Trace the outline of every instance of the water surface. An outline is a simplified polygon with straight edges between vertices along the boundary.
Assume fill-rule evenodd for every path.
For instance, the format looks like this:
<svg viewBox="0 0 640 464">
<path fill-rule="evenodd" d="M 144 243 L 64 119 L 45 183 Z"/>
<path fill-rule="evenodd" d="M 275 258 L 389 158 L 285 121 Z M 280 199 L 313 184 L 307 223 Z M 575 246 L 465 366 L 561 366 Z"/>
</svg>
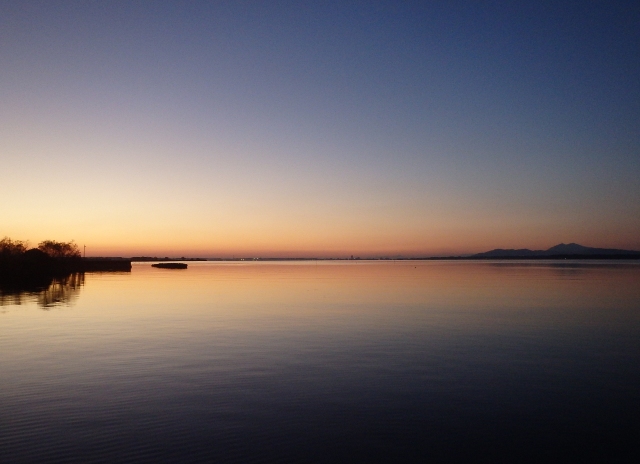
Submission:
<svg viewBox="0 0 640 464">
<path fill-rule="evenodd" d="M 390 462 L 531 460 L 541 462 L 573 460 L 586 457 L 627 462 L 640 454 L 640 265 L 629 262 L 444 262 L 189 263 L 188 270 L 157 270 L 148 263 L 134 265 L 131 274 L 89 274 L 74 280 L 74 287 L 49 290 L 50 297 L 26 295 L 0 299 L 0 462 Z"/>
</svg>

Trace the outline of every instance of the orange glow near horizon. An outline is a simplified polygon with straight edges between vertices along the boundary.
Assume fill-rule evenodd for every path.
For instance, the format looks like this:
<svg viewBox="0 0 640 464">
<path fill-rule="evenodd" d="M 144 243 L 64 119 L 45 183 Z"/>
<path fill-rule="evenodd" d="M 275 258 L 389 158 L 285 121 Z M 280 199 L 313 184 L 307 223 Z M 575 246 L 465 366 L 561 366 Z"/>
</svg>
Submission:
<svg viewBox="0 0 640 464">
<path fill-rule="evenodd" d="M 74 240 L 82 252 L 86 245 L 86 256 L 135 256 L 228 258 L 237 257 L 271 257 L 292 258 L 296 257 L 341 258 L 353 256 L 362 258 L 391 257 L 413 257 L 463 255 L 476 253 L 498 248 L 515 248 L 546 249 L 561 242 L 566 243 L 575 242 L 587 246 L 607 248 L 637 249 L 633 241 L 613 241 L 588 237 L 568 238 L 559 240 L 527 238 L 515 240 L 506 233 L 501 236 L 488 234 L 468 236 L 461 234 L 440 232 L 425 235 L 425 239 L 408 234 L 390 238 L 381 237 L 373 235 L 360 237 L 325 237 L 283 235 L 278 239 L 272 238 L 245 236 L 190 240 L 186 237 L 164 237 L 157 233 L 151 240 L 116 237 L 112 240 L 100 235 L 96 237 L 86 236 L 86 240 L 78 239 L 78 234 L 66 234 L 52 239 L 61 241 Z M 41 240 L 51 239 L 49 235 L 26 239 L 30 246 L 36 246 Z M 15 240 L 25 240 L 20 236 L 8 236 Z"/>
</svg>

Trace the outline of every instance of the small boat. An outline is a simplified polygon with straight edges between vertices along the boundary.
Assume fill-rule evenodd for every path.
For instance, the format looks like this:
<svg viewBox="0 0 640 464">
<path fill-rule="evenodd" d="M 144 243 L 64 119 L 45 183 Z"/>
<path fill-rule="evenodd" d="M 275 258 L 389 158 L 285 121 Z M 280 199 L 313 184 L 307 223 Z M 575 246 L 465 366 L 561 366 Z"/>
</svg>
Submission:
<svg viewBox="0 0 640 464">
<path fill-rule="evenodd" d="M 187 264 L 185 263 L 166 262 L 164 263 L 160 263 L 152 264 L 152 267 L 167 269 L 187 269 Z"/>
</svg>

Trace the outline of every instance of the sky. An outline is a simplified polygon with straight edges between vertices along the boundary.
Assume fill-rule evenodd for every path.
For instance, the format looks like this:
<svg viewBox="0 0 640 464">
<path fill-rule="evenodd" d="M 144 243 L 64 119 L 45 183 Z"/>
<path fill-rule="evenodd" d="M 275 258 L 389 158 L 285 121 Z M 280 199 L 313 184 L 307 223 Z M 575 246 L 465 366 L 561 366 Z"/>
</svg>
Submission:
<svg viewBox="0 0 640 464">
<path fill-rule="evenodd" d="M 427 256 L 481 252 L 495 248 L 546 249 L 561 242 L 612 248 L 640 249 L 640 10 L 638 2 L 563 2 L 237 1 L 228 2 L 98 1 L 0 1 L 0 235 L 36 243 L 46 239 L 75 242 L 91 256 L 307 256 L 328 257 Z"/>
</svg>

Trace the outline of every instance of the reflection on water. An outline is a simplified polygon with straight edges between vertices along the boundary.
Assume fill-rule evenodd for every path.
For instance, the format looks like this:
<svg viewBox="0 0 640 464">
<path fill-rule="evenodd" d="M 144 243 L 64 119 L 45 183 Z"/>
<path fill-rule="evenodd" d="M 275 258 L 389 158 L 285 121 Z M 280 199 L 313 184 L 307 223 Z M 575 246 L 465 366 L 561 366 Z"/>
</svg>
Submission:
<svg viewBox="0 0 640 464">
<path fill-rule="evenodd" d="M 72 304 L 77 298 L 81 288 L 85 282 L 85 273 L 73 273 L 66 276 L 45 278 L 43 282 L 28 283 L 25 285 L 0 286 L 0 306 L 17 305 L 21 305 L 36 301 L 42 309 L 49 309 L 50 307 L 63 304 L 68 305 Z"/>
<path fill-rule="evenodd" d="M 78 311 L 7 311 L 0 316 L 0 419 L 0 462 L 476 462 L 572 462 L 593 458 L 608 462 L 635 462 L 640 446 L 640 265 L 631 263 L 581 262 L 509 262 L 291 263 L 190 263 L 187 271 L 173 272 L 137 263 L 130 274 L 89 274 L 75 304 Z"/>
<path fill-rule="evenodd" d="M 62 304 L 70 304 L 77 299 L 81 288 L 85 282 L 85 273 L 71 273 L 73 274 L 60 279 L 54 279 L 52 283 L 44 290 L 37 295 L 37 303 L 43 308 L 48 308 L 55 305 Z"/>
</svg>

